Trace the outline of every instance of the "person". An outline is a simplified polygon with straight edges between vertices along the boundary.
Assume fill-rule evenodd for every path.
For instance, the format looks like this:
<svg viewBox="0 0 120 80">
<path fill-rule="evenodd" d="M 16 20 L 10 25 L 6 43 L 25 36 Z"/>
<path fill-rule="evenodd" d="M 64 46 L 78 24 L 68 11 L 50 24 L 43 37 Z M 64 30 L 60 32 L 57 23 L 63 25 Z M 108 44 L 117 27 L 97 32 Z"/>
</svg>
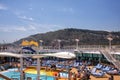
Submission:
<svg viewBox="0 0 120 80">
<path fill-rule="evenodd" d="M 77 78 L 80 78 L 81 76 L 80 70 L 79 72 L 78 70 Z"/>
<path fill-rule="evenodd" d="M 114 79 L 113 75 L 111 75 L 108 80 L 114 80 Z"/>
<path fill-rule="evenodd" d="M 51 67 L 52 70 L 56 70 L 56 65 L 54 64 L 52 64 Z"/>
<path fill-rule="evenodd" d="M 90 73 L 88 69 L 87 74 L 87 79 L 90 80 Z"/>
<path fill-rule="evenodd" d="M 27 77 L 27 80 L 32 80 L 32 78 L 31 77 Z"/>
<path fill-rule="evenodd" d="M 83 76 L 82 75 L 81 80 L 90 80 L 90 73 L 88 71 L 84 71 Z"/>
<path fill-rule="evenodd" d="M 77 74 L 75 73 L 73 73 L 73 80 L 76 80 L 77 78 Z"/>
<path fill-rule="evenodd" d="M 58 78 L 59 74 L 57 73 L 55 73 L 54 76 L 55 76 L 55 80 L 58 80 L 59 76 Z"/>
</svg>

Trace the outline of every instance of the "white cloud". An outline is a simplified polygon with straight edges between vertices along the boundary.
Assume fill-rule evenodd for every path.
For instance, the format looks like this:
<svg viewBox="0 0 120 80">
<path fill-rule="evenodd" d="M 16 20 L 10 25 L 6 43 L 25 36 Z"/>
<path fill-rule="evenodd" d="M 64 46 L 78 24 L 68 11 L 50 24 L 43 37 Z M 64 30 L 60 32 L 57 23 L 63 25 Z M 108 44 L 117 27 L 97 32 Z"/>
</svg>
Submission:
<svg viewBox="0 0 120 80">
<path fill-rule="evenodd" d="M 36 27 L 33 25 L 29 25 L 29 30 L 36 30 Z"/>
<path fill-rule="evenodd" d="M 0 5 L 0 10 L 7 10 L 7 7 L 5 5 L 1 4 Z"/>
<path fill-rule="evenodd" d="M 24 32 L 27 33 L 25 32 L 38 33 L 43 33 L 56 30 L 60 29 L 64 28 L 63 27 L 59 25 L 49 24 L 44 24 L 34 23 L 30 23 L 30 24 L 22 26 L 12 25 L 7 26 L 9 25 L 3 25 L 1 26 L 0 24 L 0 32 Z"/>
<path fill-rule="evenodd" d="M 34 19 L 32 17 L 22 16 L 18 16 L 18 18 L 25 20 L 33 21 Z"/>
<path fill-rule="evenodd" d="M 9 26 L 5 25 L 1 27 L 0 25 L 0 31 L 5 32 L 10 32 L 23 31 L 27 31 L 27 29 L 23 26 Z"/>
<path fill-rule="evenodd" d="M 21 27 L 17 27 L 13 28 L 13 30 L 18 31 L 27 31 L 27 29 L 23 26 L 19 26 Z"/>
<path fill-rule="evenodd" d="M 25 12 L 27 11 L 15 10 L 12 12 L 20 19 L 29 21 L 33 21 L 35 20 L 31 17 L 29 17 L 23 14 L 27 13 Z"/>
<path fill-rule="evenodd" d="M 43 24 L 35 23 L 31 22 L 30 24 L 26 25 L 21 25 L 23 26 L 19 25 L 0 25 L 0 31 L 2 34 L 0 35 L 4 36 L 2 35 L 5 34 L 5 38 L 2 37 L 2 39 L 5 40 L 9 40 L 9 42 L 13 42 L 14 40 L 22 38 L 27 36 L 32 35 L 39 33 L 43 33 L 56 30 L 63 28 L 62 27 L 58 25 L 50 24 Z M 10 35 L 12 36 L 10 37 L 12 38 L 8 39 Z"/>
<path fill-rule="evenodd" d="M 43 24 L 35 23 L 31 23 L 31 24 L 34 30 L 34 26 L 36 31 L 37 32 L 41 32 L 42 33 L 56 30 L 64 28 L 62 26 L 53 24 Z"/>
<path fill-rule="evenodd" d="M 10 26 L 6 25 L 0 25 L 0 31 L 3 32 L 22 32 L 33 31 L 37 30 L 36 27 L 36 26 L 30 24 L 30 25 L 23 26 L 19 26 L 15 25 L 17 26 L 13 25 L 8 25 Z"/>
</svg>

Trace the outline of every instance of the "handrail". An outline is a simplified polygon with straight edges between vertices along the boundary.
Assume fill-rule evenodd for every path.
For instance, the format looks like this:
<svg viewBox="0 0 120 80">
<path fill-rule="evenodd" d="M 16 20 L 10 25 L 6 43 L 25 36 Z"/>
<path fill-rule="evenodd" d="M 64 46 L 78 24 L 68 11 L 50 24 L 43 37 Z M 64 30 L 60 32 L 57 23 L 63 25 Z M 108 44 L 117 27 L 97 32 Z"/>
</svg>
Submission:
<svg viewBox="0 0 120 80">
<path fill-rule="evenodd" d="M 12 80 L 6 76 L 5 76 L 1 74 L 0 73 L 0 77 L 6 80 Z"/>
<path fill-rule="evenodd" d="M 101 50 L 101 53 L 105 56 L 108 61 L 113 63 L 114 64 L 116 68 L 120 69 L 120 62 L 113 57 L 111 53 L 110 55 L 110 51 L 107 49 L 103 50 Z"/>
</svg>

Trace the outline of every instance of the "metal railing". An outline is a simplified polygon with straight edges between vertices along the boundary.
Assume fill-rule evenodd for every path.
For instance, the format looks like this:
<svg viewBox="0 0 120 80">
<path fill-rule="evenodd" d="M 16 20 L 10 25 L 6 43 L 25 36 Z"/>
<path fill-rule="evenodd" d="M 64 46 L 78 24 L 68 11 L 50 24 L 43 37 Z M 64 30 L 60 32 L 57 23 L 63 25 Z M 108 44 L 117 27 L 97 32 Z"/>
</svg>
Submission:
<svg viewBox="0 0 120 80">
<path fill-rule="evenodd" d="M 45 46 L 39 47 L 39 50 L 38 48 L 39 52 L 40 52 L 44 51 L 46 52 L 53 51 L 51 52 L 62 51 L 74 51 L 76 48 L 76 46 L 72 45 L 74 46 L 66 46 L 59 48 L 61 49 L 50 46 Z M 105 45 L 79 45 L 78 48 L 79 51 L 88 51 L 86 50 L 95 51 L 99 51 L 101 49 L 109 48 L 109 46 Z M 22 49 L 19 47 L 8 47 L 8 48 L 4 50 L 0 50 L 0 52 L 5 52 L 3 51 L 12 52 L 18 52 Z M 114 45 L 112 46 L 115 50 L 116 51 L 120 52 L 120 45 Z M 33 47 L 31 48 L 35 49 L 37 48 Z"/>
<path fill-rule="evenodd" d="M 108 61 L 113 63 L 114 64 L 116 68 L 120 69 L 120 62 L 114 58 L 113 54 L 110 53 L 112 52 L 108 49 L 103 49 L 102 51 L 101 49 L 101 53 L 105 56 Z"/>
</svg>

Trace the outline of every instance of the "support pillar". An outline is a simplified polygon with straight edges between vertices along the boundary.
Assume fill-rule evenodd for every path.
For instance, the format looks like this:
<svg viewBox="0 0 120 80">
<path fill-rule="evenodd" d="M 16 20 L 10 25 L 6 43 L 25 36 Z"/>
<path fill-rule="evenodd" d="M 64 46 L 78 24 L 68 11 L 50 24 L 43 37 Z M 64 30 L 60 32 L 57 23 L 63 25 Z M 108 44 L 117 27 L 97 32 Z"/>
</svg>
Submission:
<svg viewBox="0 0 120 80">
<path fill-rule="evenodd" d="M 37 58 L 37 80 L 40 80 L 40 60 L 41 59 Z"/>
<path fill-rule="evenodd" d="M 24 80 L 23 77 L 23 57 L 21 57 L 20 60 L 20 80 Z"/>
</svg>

